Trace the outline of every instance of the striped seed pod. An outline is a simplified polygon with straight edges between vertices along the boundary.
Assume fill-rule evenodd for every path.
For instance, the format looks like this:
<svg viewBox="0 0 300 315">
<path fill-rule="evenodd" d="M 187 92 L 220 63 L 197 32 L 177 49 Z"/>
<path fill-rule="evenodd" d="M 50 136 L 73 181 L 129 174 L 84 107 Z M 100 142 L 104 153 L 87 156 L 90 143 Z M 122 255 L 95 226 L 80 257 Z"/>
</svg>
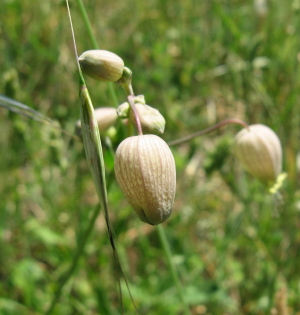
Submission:
<svg viewBox="0 0 300 315">
<path fill-rule="evenodd" d="M 176 181 L 176 171 L 174 158 L 168 144 L 156 135 L 140 135 L 127 138 L 120 144 L 116 152 L 115 159 L 115 173 L 117 181 L 129 203 L 130 203 L 138 215 L 141 221 L 154 225 L 162 223 L 170 216 L 175 197 Z"/>
<path fill-rule="evenodd" d="M 280 140 L 274 131 L 265 125 L 259 124 L 249 125 L 249 129 L 245 128 L 240 131 L 235 137 L 234 153 L 240 162 L 249 173 L 263 182 L 269 185 L 273 184 L 282 170 L 282 149 Z"/>
<path fill-rule="evenodd" d="M 83 53 L 78 59 L 83 73 L 99 81 L 114 82 L 120 79 L 122 75 L 124 67 L 124 63 L 122 59 L 117 55 L 111 52 L 104 50 L 88 50 Z"/>
</svg>

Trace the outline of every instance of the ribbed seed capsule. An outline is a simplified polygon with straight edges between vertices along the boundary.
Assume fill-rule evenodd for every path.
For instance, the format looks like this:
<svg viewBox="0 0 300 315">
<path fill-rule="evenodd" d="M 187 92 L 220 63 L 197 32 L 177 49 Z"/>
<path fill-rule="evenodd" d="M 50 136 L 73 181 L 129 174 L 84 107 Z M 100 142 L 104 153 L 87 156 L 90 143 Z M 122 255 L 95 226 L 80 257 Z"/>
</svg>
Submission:
<svg viewBox="0 0 300 315">
<path fill-rule="evenodd" d="M 282 149 L 280 141 L 275 132 L 267 126 L 261 124 L 249 125 L 249 131 L 246 127 L 238 133 L 235 138 L 234 152 L 240 162 L 248 172 L 263 182 L 271 185 L 275 182 L 282 169 Z"/>
<path fill-rule="evenodd" d="M 117 55 L 111 52 L 104 50 L 88 50 L 83 53 L 78 59 L 83 73 L 97 80 L 101 81 L 114 82 L 120 79 L 122 75 L 124 67 L 124 63 L 122 59 Z"/>
<path fill-rule="evenodd" d="M 138 215 L 141 221 L 154 225 L 161 223 L 167 219 L 171 213 L 175 195 L 176 185 L 176 173 L 174 157 L 168 145 L 160 137 L 153 135 L 140 135 L 127 138 L 120 144 L 116 152 L 115 159 L 115 173 L 117 181 L 121 188 L 126 198 Z"/>
</svg>

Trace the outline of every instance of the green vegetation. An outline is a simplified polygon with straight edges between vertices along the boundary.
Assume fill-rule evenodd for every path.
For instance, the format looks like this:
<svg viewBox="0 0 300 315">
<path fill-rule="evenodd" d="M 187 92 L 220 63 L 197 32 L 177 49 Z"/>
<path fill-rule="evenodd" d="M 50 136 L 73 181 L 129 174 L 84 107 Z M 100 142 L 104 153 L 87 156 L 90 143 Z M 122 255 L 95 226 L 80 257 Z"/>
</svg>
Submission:
<svg viewBox="0 0 300 315">
<path fill-rule="evenodd" d="M 266 11 L 262 6 L 264 1 L 187 0 L 115 1 L 84 0 L 86 8 L 99 48 L 117 53 L 133 72 L 133 88 L 136 95 L 144 94 L 148 104 L 160 110 L 166 120 L 165 133 L 161 136 L 167 142 L 198 131 L 226 118 L 239 118 L 250 124 L 262 123 L 273 129 L 281 140 L 284 153 L 284 170 L 289 175 L 278 195 L 270 195 L 263 185 L 244 171 L 231 152 L 234 135 L 240 130 L 240 126 L 230 125 L 181 145 L 171 147 L 177 166 L 177 184 L 176 197 L 172 215 L 163 225 L 163 231 L 141 222 L 126 201 L 114 178 L 113 165 L 113 152 L 126 135 L 127 129 L 119 122 L 110 143 L 104 136 L 102 143 L 105 162 L 109 212 L 121 263 L 139 313 L 148 315 L 183 314 L 184 310 L 168 259 L 176 265 L 184 297 L 193 315 L 227 315 L 300 314 L 300 216 L 300 172 L 297 163 L 300 135 L 300 68 L 300 1 L 266 1 Z M 82 143 L 59 129 L 0 107 L 0 315 L 41 315 L 47 312 L 60 281 L 72 264 L 75 251 L 99 206 L 99 201 L 86 160 Z M 29 106 L 43 114 L 72 135 L 80 115 L 80 102 L 78 94 L 78 74 L 65 2 L 60 0 L 45 1 L 31 0 L 2 0 L 0 14 L 0 93 Z M 63 288 L 60 298 L 52 314 L 119 315 L 121 311 L 116 269 L 102 210 L 73 275 Z M 79 54 L 93 47 L 76 1 L 71 1 L 71 9 Z M 94 106 L 116 106 L 109 85 L 85 78 Z M 122 279 L 124 314 L 136 314 L 129 294 Z M 161 243 L 162 235 L 167 237 L 173 255 L 166 257 Z M 116 95 L 119 104 L 127 100 L 121 87 L 114 84 Z"/>
</svg>

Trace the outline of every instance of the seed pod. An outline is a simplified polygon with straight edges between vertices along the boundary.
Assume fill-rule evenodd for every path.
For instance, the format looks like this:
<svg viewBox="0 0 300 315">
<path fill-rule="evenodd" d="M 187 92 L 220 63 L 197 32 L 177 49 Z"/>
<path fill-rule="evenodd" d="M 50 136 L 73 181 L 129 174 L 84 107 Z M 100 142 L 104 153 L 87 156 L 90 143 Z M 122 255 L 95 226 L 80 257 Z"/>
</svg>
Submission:
<svg viewBox="0 0 300 315">
<path fill-rule="evenodd" d="M 106 131 L 107 129 L 115 124 L 118 117 L 118 116 L 116 112 L 116 108 L 110 107 L 100 107 L 102 108 L 97 108 L 94 110 L 94 114 L 98 124 L 99 131 L 102 132 Z M 81 134 L 81 123 L 79 119 L 76 124 L 76 132 L 77 134 Z"/>
<path fill-rule="evenodd" d="M 280 141 L 275 132 L 267 126 L 261 124 L 249 125 L 249 131 L 246 127 L 238 133 L 235 137 L 234 153 L 240 162 L 249 173 L 263 182 L 270 185 L 275 182 L 282 169 L 282 149 Z"/>
<path fill-rule="evenodd" d="M 120 79 L 122 75 L 124 67 L 124 63 L 122 59 L 117 55 L 111 52 L 104 50 L 88 50 L 83 53 L 78 59 L 83 73 L 97 80 L 101 81 L 114 82 Z"/>
<path fill-rule="evenodd" d="M 174 201 L 176 185 L 176 171 L 174 158 L 170 149 L 166 142 L 157 136 L 153 135 L 140 135 L 127 138 L 120 144 L 116 152 L 115 159 L 115 173 L 117 181 L 121 188 L 126 198 L 138 215 L 141 221 L 154 225 L 160 224 L 170 216 Z"/>
<path fill-rule="evenodd" d="M 164 132 L 165 124 L 166 122 L 164 118 L 158 110 L 148 105 L 137 103 L 136 102 L 135 107 L 139 116 L 143 132 L 143 133 L 154 134 L 161 134 Z M 130 121 L 134 126 L 136 129 L 136 122 L 134 114 L 132 110 L 130 110 Z"/>
</svg>

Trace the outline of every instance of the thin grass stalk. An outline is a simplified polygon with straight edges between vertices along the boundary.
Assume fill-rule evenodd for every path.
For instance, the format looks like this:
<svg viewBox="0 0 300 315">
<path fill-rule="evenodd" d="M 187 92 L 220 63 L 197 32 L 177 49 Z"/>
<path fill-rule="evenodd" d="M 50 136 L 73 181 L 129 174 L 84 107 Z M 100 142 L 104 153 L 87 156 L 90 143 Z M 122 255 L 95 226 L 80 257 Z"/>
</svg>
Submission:
<svg viewBox="0 0 300 315">
<path fill-rule="evenodd" d="M 70 133 L 61 127 L 58 122 L 52 120 L 48 117 L 44 115 L 40 112 L 24 104 L 4 95 L 0 94 L 0 106 L 9 110 L 12 112 L 16 113 L 28 118 L 42 123 L 46 125 L 57 129 L 68 136 L 79 142 L 80 138 Z"/>
<path fill-rule="evenodd" d="M 220 122 L 212 126 L 205 129 L 179 139 L 168 142 L 168 145 L 171 146 L 181 144 L 189 141 L 195 138 L 213 131 L 218 129 L 228 124 L 238 124 L 249 130 L 249 125 L 243 121 L 239 119 L 235 118 L 230 118 L 232 119 L 227 119 Z"/>
<path fill-rule="evenodd" d="M 104 211 L 105 220 L 110 243 L 113 251 L 114 261 L 117 273 L 120 300 L 122 309 L 122 314 L 124 314 L 124 310 L 122 294 L 120 277 L 123 277 L 136 313 L 138 312 L 130 290 L 128 282 L 120 262 L 116 246 L 115 246 L 113 229 L 110 224 L 108 209 L 107 194 L 105 176 L 105 168 L 99 129 L 94 114 L 94 110 L 83 76 L 79 62 L 71 16 L 68 1 L 66 0 L 71 26 L 75 52 L 80 78 L 81 117 L 83 141 L 87 159 L 101 205 Z M 98 45 L 95 37 L 92 31 L 91 25 L 84 6 L 81 0 L 76 0 L 83 18 L 85 25 L 88 29 L 88 33 L 95 49 L 98 49 Z M 117 98 L 111 82 L 109 82 L 109 90 L 116 106 L 118 106 Z"/>
<path fill-rule="evenodd" d="M 99 49 L 99 45 L 98 44 L 95 36 L 93 32 L 91 24 L 89 19 L 84 5 L 82 1 L 83 0 L 76 0 L 77 6 L 78 4 L 79 10 L 81 15 L 85 26 L 92 44 L 93 49 Z M 108 87 L 109 93 L 115 107 L 117 107 L 119 104 L 114 87 L 112 82 L 108 82 Z"/>
<path fill-rule="evenodd" d="M 98 125 L 94 113 L 94 109 L 79 65 L 77 52 L 69 7 L 68 0 L 66 1 L 70 20 L 76 58 L 80 79 L 80 90 L 81 108 L 80 112 L 81 120 L 83 143 L 89 168 L 91 172 L 101 206 L 104 211 L 106 223 L 110 241 L 113 251 L 114 257 L 118 270 L 118 278 L 120 273 L 122 271 L 113 238 L 113 233 L 109 221 L 107 196 L 104 161 Z M 100 209 L 99 206 L 94 212 L 87 229 L 84 233 L 83 237 L 80 241 L 75 254 L 73 258 L 72 263 L 67 271 L 60 281 L 49 308 L 48 309 L 45 314 L 50 315 L 51 314 L 61 295 L 63 288 L 75 271 L 79 260 L 84 250 L 87 240 L 93 229 L 95 221 L 99 213 Z M 123 308 L 120 280 L 118 280 L 122 307 Z"/>
<path fill-rule="evenodd" d="M 160 224 L 156 226 L 161 243 L 164 251 L 166 255 L 173 279 L 176 286 L 177 292 L 181 302 L 183 310 L 185 315 L 191 315 L 191 312 L 187 303 L 185 300 L 183 288 L 180 280 L 178 274 L 176 267 L 174 263 L 170 246 L 163 226 L 164 225 Z"/>
</svg>

